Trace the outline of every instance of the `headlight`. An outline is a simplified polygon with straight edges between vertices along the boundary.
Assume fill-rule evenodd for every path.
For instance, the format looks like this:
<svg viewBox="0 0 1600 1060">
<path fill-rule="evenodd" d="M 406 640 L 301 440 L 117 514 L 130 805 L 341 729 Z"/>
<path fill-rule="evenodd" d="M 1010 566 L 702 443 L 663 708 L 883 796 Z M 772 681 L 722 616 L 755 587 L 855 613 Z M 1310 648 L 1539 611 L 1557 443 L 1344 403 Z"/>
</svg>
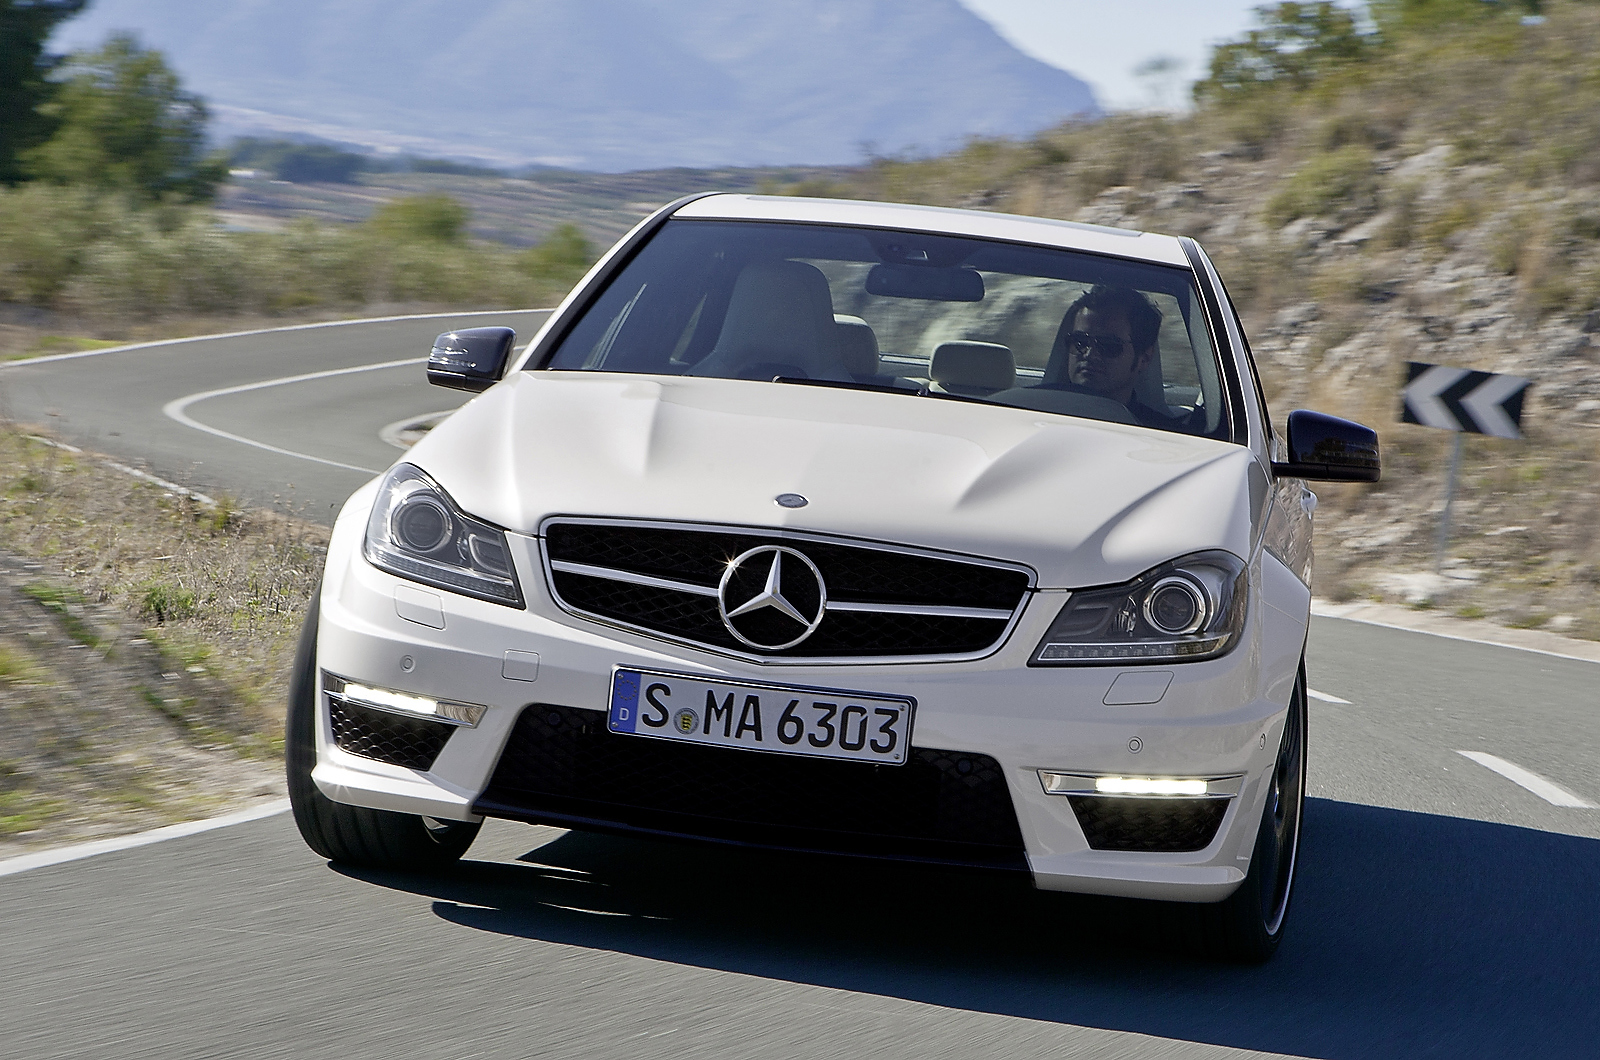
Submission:
<svg viewBox="0 0 1600 1060">
<path fill-rule="evenodd" d="M 512 564 L 504 531 L 461 512 L 443 489 L 417 467 L 400 463 L 384 477 L 368 521 L 364 551 L 367 560 L 376 567 L 402 577 L 485 600 L 521 608 L 524 603 Z"/>
<path fill-rule="evenodd" d="M 1072 665 L 1186 661 L 1219 656 L 1233 647 L 1243 629 L 1248 594 L 1245 562 L 1226 551 L 1208 551 L 1179 559 L 1154 569 L 1127 584 L 1074 592 L 1033 655 L 1029 665 Z"/>
</svg>

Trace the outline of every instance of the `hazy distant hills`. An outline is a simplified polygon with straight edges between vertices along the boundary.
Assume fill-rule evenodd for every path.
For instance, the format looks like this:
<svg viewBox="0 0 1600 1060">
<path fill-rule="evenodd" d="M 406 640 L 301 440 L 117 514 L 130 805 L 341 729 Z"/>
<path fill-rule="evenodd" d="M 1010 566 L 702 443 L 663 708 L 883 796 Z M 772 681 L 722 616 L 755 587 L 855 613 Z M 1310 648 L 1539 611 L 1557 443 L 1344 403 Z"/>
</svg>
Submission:
<svg viewBox="0 0 1600 1060">
<path fill-rule="evenodd" d="M 165 52 L 188 86 L 212 102 L 223 131 L 304 131 L 334 139 L 434 153 L 610 170 L 669 165 L 836 163 L 859 160 L 866 143 L 882 151 L 947 148 L 974 134 L 1027 134 L 1075 114 L 1098 112 L 1089 88 L 1071 75 L 1023 55 L 956 0 L 95 0 L 86 13 L 65 24 L 52 45 L 61 49 L 95 46 L 112 30 L 127 29 Z"/>
</svg>

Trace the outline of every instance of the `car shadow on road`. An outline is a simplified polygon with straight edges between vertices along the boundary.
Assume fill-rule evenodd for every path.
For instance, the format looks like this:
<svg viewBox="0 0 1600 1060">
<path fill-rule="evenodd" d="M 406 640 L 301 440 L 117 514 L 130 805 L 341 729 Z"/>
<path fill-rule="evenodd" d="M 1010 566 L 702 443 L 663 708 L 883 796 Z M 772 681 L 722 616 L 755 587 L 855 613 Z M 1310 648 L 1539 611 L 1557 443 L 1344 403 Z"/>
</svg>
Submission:
<svg viewBox="0 0 1600 1060">
<path fill-rule="evenodd" d="M 1595 1056 L 1600 967 L 1600 841 L 1510 826 L 1312 799 L 1289 935 L 1274 961 L 1259 968 L 1207 962 L 1176 943 L 1181 907 L 1035 893 L 1025 879 L 671 844 L 569 833 L 530 852 L 517 864 L 466 861 L 449 875 L 428 878 L 361 872 L 364 880 L 432 898 L 436 916 L 466 928 L 963 1009 L 1251 1049 L 1326 1058 L 1456 1056 Z"/>
</svg>

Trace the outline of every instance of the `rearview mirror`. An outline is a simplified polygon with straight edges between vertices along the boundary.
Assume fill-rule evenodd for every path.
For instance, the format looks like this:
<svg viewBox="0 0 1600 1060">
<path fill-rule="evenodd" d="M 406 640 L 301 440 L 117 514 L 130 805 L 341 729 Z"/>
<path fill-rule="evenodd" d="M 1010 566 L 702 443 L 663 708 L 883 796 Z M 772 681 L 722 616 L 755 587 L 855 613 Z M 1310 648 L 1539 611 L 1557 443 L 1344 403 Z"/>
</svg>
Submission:
<svg viewBox="0 0 1600 1060">
<path fill-rule="evenodd" d="M 473 392 L 483 392 L 500 379 L 508 363 L 516 335 L 513 329 L 500 326 L 463 329 L 441 334 L 436 338 L 427 362 L 427 379 L 432 384 Z"/>
<path fill-rule="evenodd" d="M 1278 476 L 1323 481 L 1379 481 L 1381 468 L 1378 437 L 1375 431 L 1358 423 L 1309 410 L 1296 410 L 1289 415 L 1287 426 L 1287 462 L 1273 462 L 1272 469 Z"/>
<path fill-rule="evenodd" d="M 966 268 L 880 263 L 869 271 L 866 281 L 866 289 L 869 294 L 888 297 L 957 302 L 977 302 L 983 300 L 985 289 L 981 275 L 975 270 Z"/>
</svg>

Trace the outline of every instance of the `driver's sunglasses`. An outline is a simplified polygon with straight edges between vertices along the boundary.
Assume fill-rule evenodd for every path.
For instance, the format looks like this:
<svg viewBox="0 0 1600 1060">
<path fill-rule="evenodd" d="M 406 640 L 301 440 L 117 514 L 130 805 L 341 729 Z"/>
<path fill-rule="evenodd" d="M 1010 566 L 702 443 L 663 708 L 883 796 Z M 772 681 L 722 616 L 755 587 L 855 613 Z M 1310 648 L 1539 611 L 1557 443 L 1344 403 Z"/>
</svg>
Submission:
<svg viewBox="0 0 1600 1060">
<path fill-rule="evenodd" d="M 1073 331 L 1068 337 L 1068 343 L 1081 354 L 1087 354 L 1092 350 L 1102 358 L 1113 359 L 1122 355 L 1127 342 L 1119 336 L 1108 334 L 1092 334 L 1082 331 Z"/>
</svg>

